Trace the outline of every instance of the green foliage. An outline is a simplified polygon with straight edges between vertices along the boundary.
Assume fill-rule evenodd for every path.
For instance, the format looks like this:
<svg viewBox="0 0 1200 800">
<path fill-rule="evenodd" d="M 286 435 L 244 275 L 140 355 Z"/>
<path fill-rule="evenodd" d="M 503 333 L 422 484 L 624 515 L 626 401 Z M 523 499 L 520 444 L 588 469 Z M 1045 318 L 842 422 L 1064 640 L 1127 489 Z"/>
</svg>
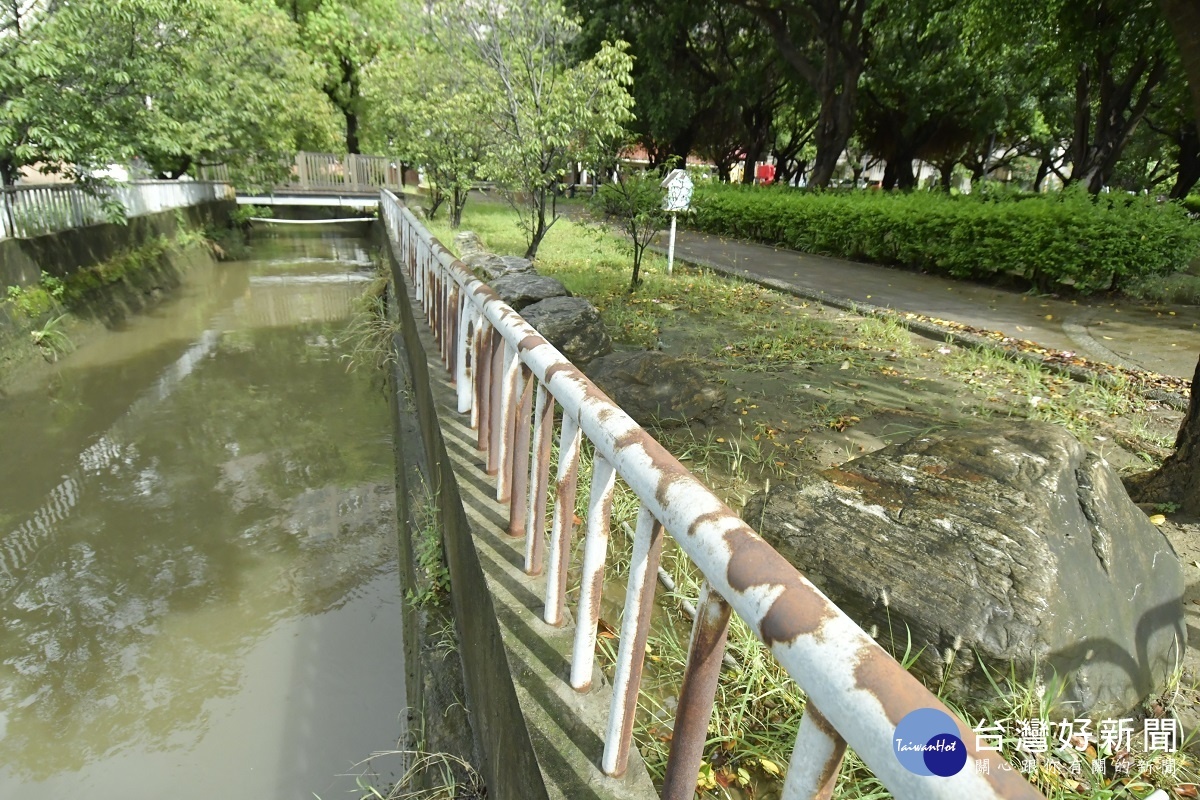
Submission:
<svg viewBox="0 0 1200 800">
<path fill-rule="evenodd" d="M 657 234 L 668 224 L 669 216 L 663 209 L 663 194 L 657 174 L 643 171 L 624 175 L 618 183 L 603 183 L 594 199 L 594 207 L 608 222 L 613 223 L 628 237 L 632 247 L 633 265 L 630 287 L 631 291 L 640 284 L 640 270 L 644 253 Z"/>
<path fill-rule="evenodd" d="M 419 581 L 422 585 L 421 589 L 411 588 L 406 594 L 407 601 L 412 605 L 423 608 L 438 604 L 450 592 L 450 574 L 445 562 L 436 498 L 428 497 L 424 506 L 418 510 L 417 526 L 413 533 L 412 544 Z"/>
<path fill-rule="evenodd" d="M 628 91 L 632 66 L 625 42 L 604 43 L 593 57 L 580 61 L 573 57 L 572 45 L 579 31 L 579 23 L 565 14 L 558 0 L 539 0 L 533 3 L 512 5 L 490 2 L 476 4 L 432 3 L 429 11 L 438 48 L 463 77 L 476 102 L 486 103 L 482 111 L 492 127 L 482 171 L 503 186 L 527 236 L 526 258 L 533 258 L 543 237 L 558 217 L 554 203 L 558 184 L 575 163 L 594 164 L 611 162 L 624 135 L 623 124 L 631 119 L 632 99 Z"/>
<path fill-rule="evenodd" d="M 25 287 L 9 286 L 6 291 L 6 298 L 20 315 L 30 321 L 40 318 L 59 307 L 63 299 L 66 287 L 61 279 L 43 272 L 37 284 Z"/>
<path fill-rule="evenodd" d="M 83 0 L 70 3 L 7 4 L 0 14 L 0 58 L 6 66 L 0 73 L 0 172 L 11 181 L 18 166 L 40 163 L 43 169 L 85 177 L 89 170 L 141 156 L 156 173 L 176 177 L 194 164 L 244 159 L 259 151 L 288 149 L 309 132 L 327 129 L 328 111 L 316 87 L 313 69 L 299 47 L 294 28 L 270 0 Z"/>
<path fill-rule="evenodd" d="M 1022 280 L 1044 291 L 1067 285 L 1083 293 L 1119 288 L 1135 278 L 1179 272 L 1200 252 L 1200 229 L 1176 204 L 1159 204 L 1150 199 L 1116 194 L 1092 197 L 1079 190 L 1048 196 L 971 195 L 951 197 L 934 193 L 807 193 L 784 189 L 758 189 L 700 185 L 695 202 L 694 226 L 709 233 L 744 238 L 794 249 L 981 280 Z"/>
<path fill-rule="evenodd" d="M 401 13 L 402 4 L 392 0 L 277 0 L 277 5 L 289 14 L 299 31 L 301 47 L 318 71 L 318 86 L 342 118 L 344 138 L 336 147 L 352 153 L 361 152 L 360 143 L 365 137 L 378 145 L 386 142 L 372 101 L 364 95 L 368 72 L 381 63 L 386 63 L 394 52 L 403 48 L 402 36 L 408 25 Z M 319 150 L 328 148 L 307 146 Z"/>
<path fill-rule="evenodd" d="M 239 205 L 229 213 L 230 223 L 235 227 L 244 229 L 249 227 L 254 218 L 272 218 L 274 215 L 274 210 L 270 207 L 250 204 L 248 205 Z"/>
<path fill-rule="evenodd" d="M 481 92 L 481 88 L 437 52 L 436 43 L 427 37 L 411 49 L 391 54 L 389 60 L 381 60 L 367 73 L 364 94 L 383 130 L 387 131 L 390 147 L 407 162 L 423 166 L 430 195 L 429 219 L 433 219 L 439 207 L 449 201 L 451 228 L 457 228 L 471 188 L 480 179 L 494 125 L 488 113 L 488 100 Z M 425 24 L 423 19 L 412 24 Z"/>
<path fill-rule="evenodd" d="M 40 327 L 30 331 L 31 339 L 34 345 L 42 349 L 46 359 L 53 362 L 63 355 L 74 349 L 74 345 L 63 328 L 63 320 L 67 315 L 61 314 L 48 320 Z"/>
</svg>

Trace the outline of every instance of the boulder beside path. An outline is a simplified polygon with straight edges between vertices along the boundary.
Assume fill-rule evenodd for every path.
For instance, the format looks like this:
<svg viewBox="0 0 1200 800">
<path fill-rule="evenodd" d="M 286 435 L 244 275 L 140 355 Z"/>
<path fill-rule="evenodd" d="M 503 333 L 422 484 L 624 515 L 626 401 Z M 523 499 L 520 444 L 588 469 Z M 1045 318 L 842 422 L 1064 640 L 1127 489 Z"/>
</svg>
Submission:
<svg viewBox="0 0 1200 800">
<path fill-rule="evenodd" d="M 661 427 L 675 427 L 693 422 L 709 422 L 724 408 L 728 393 L 691 362 L 656 351 L 612 352 L 593 361 L 586 370 L 590 378 L 640 425 L 655 424 Z"/>
<path fill-rule="evenodd" d="M 1125 715 L 1162 688 L 1181 661 L 1186 639 L 1182 602 L 1184 582 L 1180 561 L 1167 539 L 1129 498 L 1114 470 L 1066 431 L 1049 423 L 1026 422 L 952 430 L 888 447 L 752 498 L 743 516 L 792 563 L 894 655 L 917 654 L 912 669 L 933 690 L 943 689 L 951 699 L 977 704 L 997 697 L 987 673 L 1001 687 L 1012 674 L 1021 685 L 1044 685 L 1056 713 L 1099 718 Z"/>
</svg>

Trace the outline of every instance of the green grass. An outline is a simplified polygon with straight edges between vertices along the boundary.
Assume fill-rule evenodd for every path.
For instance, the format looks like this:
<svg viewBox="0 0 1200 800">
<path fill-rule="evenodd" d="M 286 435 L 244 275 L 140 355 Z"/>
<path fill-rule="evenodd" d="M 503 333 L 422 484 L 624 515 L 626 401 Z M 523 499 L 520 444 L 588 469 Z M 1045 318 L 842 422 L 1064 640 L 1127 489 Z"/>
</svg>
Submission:
<svg viewBox="0 0 1200 800">
<path fill-rule="evenodd" d="M 717 364 L 746 371 L 843 362 L 845 373 L 832 366 L 841 381 L 857 380 L 857 364 L 884 355 L 880 372 L 892 378 L 915 356 L 942 357 L 917 345 L 904 327 L 891 318 L 831 317 L 763 288 L 684 268 L 668 279 L 662 258 L 650 253 L 643 267 L 644 283 L 633 293 L 627 291 L 631 260 L 627 244 L 593 228 L 560 219 L 543 243 L 536 264 L 540 273 L 553 275 L 598 306 L 614 338 L 630 345 L 650 346 L 684 315 L 705 331 L 720 331 L 721 344 L 702 352 Z M 742 797 L 771 797 L 785 771 L 805 704 L 804 694 L 745 625 L 735 618 L 731 625 L 728 649 L 736 665 L 722 672 L 699 779 L 702 797 L 728 798 L 727 786 L 742 790 Z M 1012 361 L 993 351 L 946 348 L 939 367 L 959 385 L 969 387 L 981 412 L 1048 419 L 1085 436 L 1107 431 L 1117 416 L 1151 428 L 1144 404 L 1129 387 L 1073 383 L 1033 364 Z M 684 668 L 690 624 L 680 607 L 698 596 L 700 575 L 679 548 L 668 542 L 662 564 L 675 581 L 675 591 L 658 595 L 634 736 L 652 776 L 661 782 L 669 745 L 674 700 Z M 678 458 L 730 501 L 745 497 L 771 479 L 786 477 L 792 459 L 780 450 L 770 423 L 742 416 L 755 405 L 738 397 L 730 404 L 739 424 L 734 432 L 687 428 L 658 434 Z M 1150 767 L 1143 778 L 1094 773 L 1086 786 L 1070 782 L 1053 771 L 1058 754 L 1036 760 L 1029 776 L 1051 799 L 1080 800 L 1146 796 L 1151 782 L 1170 787 L 1161 764 Z M 465 212 L 464 227 L 479 234 L 487 248 L 500 253 L 522 252 L 525 243 L 504 205 L 472 201 Z M 997 701 L 985 707 L 959 711 L 966 720 L 1015 721 L 1049 713 L 1038 688 L 997 682 Z M 614 504 L 608 574 L 616 577 L 626 572 L 638 499 L 618 480 Z M 834 794 L 841 800 L 891 797 L 856 755 L 848 751 Z M 858 424 L 859 406 L 832 400 L 804 412 L 820 427 L 837 432 Z M 590 447 L 584 444 L 575 513 L 585 521 L 591 470 Z M 598 653 L 602 668 L 612 669 L 617 641 L 602 635 Z M 1192 779 L 1194 766 L 1187 755 L 1174 755 L 1175 782 Z M 429 226 L 440 240 L 450 244 L 453 233 L 442 223 Z M 903 660 L 914 656 L 902 648 L 894 655 Z M 1004 754 L 1016 761 L 1019 752 L 1009 746 Z"/>
</svg>

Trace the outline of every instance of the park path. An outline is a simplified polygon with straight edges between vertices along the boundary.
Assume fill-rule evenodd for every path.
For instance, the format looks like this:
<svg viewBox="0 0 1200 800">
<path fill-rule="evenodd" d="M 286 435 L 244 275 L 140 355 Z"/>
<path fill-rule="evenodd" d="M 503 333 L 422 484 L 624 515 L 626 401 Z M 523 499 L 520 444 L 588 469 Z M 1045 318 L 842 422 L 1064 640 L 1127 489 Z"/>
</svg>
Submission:
<svg viewBox="0 0 1200 800">
<path fill-rule="evenodd" d="M 1200 306 L 1151 304 L 1125 300 L 1066 300 L 1017 292 L 938 276 L 810 254 L 683 230 L 676 238 L 676 258 L 732 275 L 785 288 L 802 296 L 836 304 L 869 304 L 954 322 L 1031 341 L 1049 350 L 1071 351 L 1087 359 L 1126 368 L 1146 370 L 1186 380 L 1193 376 L 1200 347 Z M 666 236 L 661 235 L 654 249 L 666 252 Z"/>
</svg>

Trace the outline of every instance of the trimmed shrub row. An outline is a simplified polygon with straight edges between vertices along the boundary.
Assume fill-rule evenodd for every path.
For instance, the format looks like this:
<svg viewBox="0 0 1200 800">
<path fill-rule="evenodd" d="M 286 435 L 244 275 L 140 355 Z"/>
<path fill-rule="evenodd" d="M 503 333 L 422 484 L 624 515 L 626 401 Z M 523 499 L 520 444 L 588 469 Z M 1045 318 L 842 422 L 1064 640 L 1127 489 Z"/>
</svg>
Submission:
<svg viewBox="0 0 1200 800">
<path fill-rule="evenodd" d="M 1190 220 L 1181 205 L 1121 194 L 1094 196 L 1073 189 L 1052 195 L 975 194 L 957 197 L 934 193 L 806 192 L 784 187 L 750 187 L 710 184 L 697 187 L 692 223 L 698 230 L 811 252 L 992 282 L 1016 278 L 1047 292 L 1069 285 L 1084 293 L 1121 288 L 1127 281 L 1181 271 L 1200 253 L 1200 224 Z"/>
</svg>

